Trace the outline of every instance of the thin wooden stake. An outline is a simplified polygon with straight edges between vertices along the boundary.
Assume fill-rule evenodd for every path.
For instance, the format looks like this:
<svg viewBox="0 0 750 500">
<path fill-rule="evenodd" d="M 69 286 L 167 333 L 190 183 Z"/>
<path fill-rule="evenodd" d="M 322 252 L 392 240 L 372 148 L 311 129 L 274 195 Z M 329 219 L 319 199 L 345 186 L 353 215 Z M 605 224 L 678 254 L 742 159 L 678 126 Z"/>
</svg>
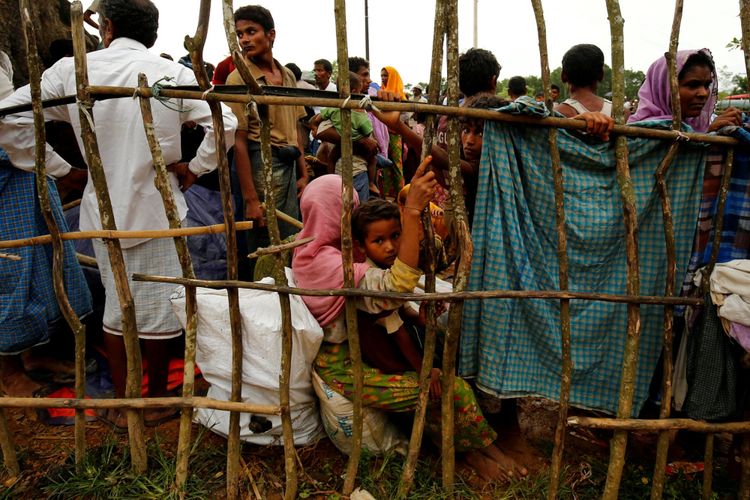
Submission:
<svg viewBox="0 0 750 500">
<path fill-rule="evenodd" d="M 52 276 L 55 295 L 61 312 L 66 322 L 74 334 L 75 348 L 75 392 L 77 398 L 83 398 L 85 394 L 85 327 L 72 307 L 65 290 L 64 279 L 64 268 L 65 250 L 63 242 L 60 237 L 60 231 L 52 209 L 46 172 L 46 139 L 44 114 L 41 104 L 41 74 L 39 57 L 36 42 L 36 31 L 31 18 L 29 0 L 19 0 L 27 51 L 28 68 L 33 109 L 35 137 L 35 174 L 37 195 L 40 203 L 40 208 L 52 240 L 53 252 Z M 78 409 L 75 413 L 74 427 L 75 451 L 75 463 L 79 467 L 85 455 L 86 448 L 85 429 L 86 425 L 84 412 Z"/>
<path fill-rule="evenodd" d="M 564 298 L 560 304 L 561 355 L 562 359 L 558 419 L 555 430 L 554 445 L 550 468 L 550 484 L 547 497 L 551 500 L 556 498 L 559 486 L 560 472 L 562 468 L 573 366 L 571 354 L 571 332 L 570 301 Z M 565 292 L 568 288 L 568 269 L 567 240 L 564 205 L 564 183 L 563 172 L 557 140 L 557 129 L 549 128 L 548 143 L 554 178 L 555 204 L 556 208 L 555 221 L 557 237 L 557 246 L 559 289 Z M 551 96 L 551 82 L 547 46 L 545 21 L 541 0 L 532 0 L 538 35 L 542 78 L 547 106 L 551 113 L 553 107 Z"/>
<path fill-rule="evenodd" d="M 424 430 L 426 413 L 429 400 L 429 385 L 431 369 L 433 365 L 437 333 L 435 306 L 434 302 L 427 302 L 427 321 L 422 364 L 420 372 L 420 390 L 406 459 L 403 466 L 401 478 L 397 494 L 397 498 L 406 498 L 412 487 Z M 435 105 L 439 98 L 441 72 L 443 56 L 443 45 L 445 38 L 445 18 L 443 14 L 444 3 L 440 0 L 436 0 L 433 36 L 432 57 L 428 102 Z M 425 276 L 425 292 L 430 293 L 435 291 L 435 259 L 434 234 L 429 207 L 422 212 L 422 223 L 424 230 L 426 243 L 424 260 Z M 434 141 L 436 120 L 434 115 L 427 115 L 421 155 L 422 162 L 429 155 Z"/>
<path fill-rule="evenodd" d="M 665 296 L 674 296 L 675 284 L 677 268 L 673 218 L 668 189 L 665 178 L 666 172 L 670 167 L 679 149 L 679 142 L 673 142 L 657 170 L 656 177 L 657 190 L 661 199 L 667 259 L 667 272 L 665 288 Z M 681 130 L 681 113 L 678 78 L 676 60 L 683 6 L 683 0 L 676 0 L 669 46 L 669 50 L 665 55 L 669 71 L 673 122 L 672 127 L 676 132 Z M 663 374 L 660 418 L 669 418 L 671 412 L 673 367 L 673 321 L 674 307 L 668 305 L 664 307 L 664 322 L 662 360 Z M 651 495 L 651 500 L 661 500 L 665 481 L 665 473 L 669 447 L 670 434 L 664 431 L 658 437 Z"/>
<path fill-rule="evenodd" d="M 706 435 L 705 443 L 704 466 L 702 489 L 702 500 L 710 500 L 712 496 L 714 446 L 714 434 L 710 433 Z"/>
<path fill-rule="evenodd" d="M 712 423 L 684 418 L 647 419 L 623 418 L 569 417 L 568 425 L 574 427 L 584 427 L 588 428 L 656 433 L 666 430 L 684 430 L 701 433 L 731 433 L 736 434 L 750 432 L 750 421 L 722 423 Z"/>
<path fill-rule="evenodd" d="M 156 176 L 155 185 L 161 196 L 170 228 L 175 229 L 181 228 L 181 221 L 172 190 L 170 179 L 160 145 L 155 131 L 151 106 L 148 98 L 140 97 L 141 110 L 145 132 L 151 153 Z M 195 286 L 186 286 L 186 319 L 184 360 L 182 393 L 185 398 L 192 397 L 194 392 L 195 360 L 197 327 L 197 303 Z M 182 408 L 181 413 L 177 451 L 175 487 L 180 496 L 184 496 L 184 489 L 187 478 L 190 453 L 193 408 Z M 184 278 L 195 278 L 192 262 L 186 238 L 182 236 L 173 238 Z M 148 87 L 147 76 L 142 73 L 139 76 L 139 87 Z"/>
<path fill-rule="evenodd" d="M 76 0 L 71 5 L 71 24 L 75 58 L 76 82 L 81 132 L 91 181 L 94 185 L 99 209 L 102 228 L 106 230 L 117 230 L 106 180 L 101 160 L 96 133 L 94 128 L 93 105 L 89 91 L 82 9 L 80 1 Z M 122 252 L 119 240 L 105 239 L 122 314 L 123 341 L 125 346 L 127 367 L 125 394 L 130 398 L 140 398 L 142 383 L 142 371 L 141 356 L 133 301 L 128 281 Z M 143 436 L 145 431 L 141 412 L 134 410 L 128 410 L 127 415 L 131 461 L 134 472 L 141 473 L 147 469 L 147 459 L 145 443 Z"/>
<path fill-rule="evenodd" d="M 15 446 L 7 425 L 7 416 L 4 408 L 0 408 L 0 449 L 3 454 L 3 462 L 6 469 L 11 477 L 17 477 L 20 473 L 20 469 L 15 448 Z M 25 403 L 30 398 L 23 398 Z M 0 401 L 5 400 L 4 396 Z"/>
<path fill-rule="evenodd" d="M 635 205 L 635 195 L 629 170 L 627 140 L 624 136 L 618 136 L 616 140 L 617 178 L 622 197 L 627 269 L 627 291 L 629 295 L 638 295 L 640 290 L 637 239 L 637 209 Z M 631 416 L 634 393 L 640 331 L 640 307 L 636 304 L 629 304 L 627 311 L 627 337 L 624 350 L 617 417 L 624 418 Z M 618 0 L 607 0 L 607 9 L 610 25 L 612 40 L 613 95 L 613 112 L 616 123 L 622 124 L 624 120 L 624 49 L 623 23 Z M 611 441 L 609 467 L 603 495 L 604 500 L 617 498 L 624 465 L 628 432 L 616 431 Z"/>
</svg>

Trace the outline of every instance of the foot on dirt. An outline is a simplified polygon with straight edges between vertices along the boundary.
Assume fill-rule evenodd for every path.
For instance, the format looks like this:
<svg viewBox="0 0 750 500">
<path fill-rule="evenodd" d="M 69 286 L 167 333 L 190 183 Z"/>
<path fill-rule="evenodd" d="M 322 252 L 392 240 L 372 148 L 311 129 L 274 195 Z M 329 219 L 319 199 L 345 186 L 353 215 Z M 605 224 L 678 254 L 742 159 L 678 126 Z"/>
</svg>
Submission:
<svg viewBox="0 0 750 500">
<path fill-rule="evenodd" d="M 465 459 L 465 463 L 471 467 L 481 478 L 487 481 L 496 480 L 506 480 L 508 477 L 498 465 L 497 463 L 479 451 L 466 452 Z"/>
<path fill-rule="evenodd" d="M 144 422 L 147 427 L 156 427 L 167 421 L 174 419 L 179 415 L 179 411 L 173 408 L 165 408 L 163 409 L 148 409 L 144 411 Z"/>
<path fill-rule="evenodd" d="M 0 387 L 2 389 L 6 396 L 15 397 L 33 397 L 35 392 L 36 392 L 42 388 L 42 386 L 30 378 L 25 373 L 19 372 L 10 374 L 6 374 L 0 383 Z"/>
<path fill-rule="evenodd" d="M 504 452 L 494 443 L 479 451 L 496 463 L 509 477 L 524 477 L 528 475 L 528 470 Z"/>
</svg>

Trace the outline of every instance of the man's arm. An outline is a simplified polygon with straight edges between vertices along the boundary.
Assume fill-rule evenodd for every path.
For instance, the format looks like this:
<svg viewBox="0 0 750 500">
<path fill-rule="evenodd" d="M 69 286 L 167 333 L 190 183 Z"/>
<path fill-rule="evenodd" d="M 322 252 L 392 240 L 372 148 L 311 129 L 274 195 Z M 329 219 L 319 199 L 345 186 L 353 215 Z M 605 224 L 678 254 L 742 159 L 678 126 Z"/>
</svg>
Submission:
<svg viewBox="0 0 750 500">
<path fill-rule="evenodd" d="M 304 148 L 303 139 L 298 132 L 297 137 L 297 146 L 300 152 L 300 154 L 296 161 L 297 163 L 297 196 L 300 198 L 309 181 L 309 178 L 306 161 L 304 155 Z"/>
<path fill-rule="evenodd" d="M 247 146 L 247 130 L 237 130 L 235 143 L 234 158 L 238 179 L 243 198 L 245 202 L 245 219 L 256 221 L 259 227 L 263 227 L 265 224 L 264 215 L 254 182 L 253 169 Z"/>
</svg>

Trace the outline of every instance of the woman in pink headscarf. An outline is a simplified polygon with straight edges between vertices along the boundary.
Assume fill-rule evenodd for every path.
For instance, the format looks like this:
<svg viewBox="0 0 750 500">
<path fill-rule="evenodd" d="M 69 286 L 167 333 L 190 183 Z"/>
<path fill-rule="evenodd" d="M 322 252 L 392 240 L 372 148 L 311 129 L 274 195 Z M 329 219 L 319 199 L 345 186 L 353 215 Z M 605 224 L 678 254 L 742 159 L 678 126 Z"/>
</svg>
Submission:
<svg viewBox="0 0 750 500">
<path fill-rule="evenodd" d="M 294 250 L 292 267 L 297 285 L 303 288 L 334 289 L 343 287 L 344 275 L 342 266 L 341 235 L 342 182 L 340 176 L 326 175 L 313 180 L 304 191 L 300 204 L 304 226 L 297 238 L 316 237 L 311 243 Z M 434 195 L 436 182 L 434 173 L 425 171 L 432 158 L 428 157 L 419 167 L 413 178 L 406 200 L 402 223 L 402 233 L 396 261 L 390 269 L 382 269 L 362 263 L 354 263 L 354 280 L 357 288 L 368 290 L 383 290 L 395 292 L 412 292 L 422 273 L 417 269 L 419 257 L 420 214 Z M 455 451 L 465 452 L 465 461 L 487 479 L 498 479 L 527 472 L 508 458 L 494 443 L 498 436 L 484 418 L 471 389 L 464 380 L 455 378 Z M 328 296 L 318 297 L 303 296 L 303 300 L 324 329 L 324 341 L 314 363 L 315 372 L 335 391 L 348 398 L 355 392 L 348 348 L 344 309 L 345 297 Z M 419 396 L 419 375 L 413 371 L 394 374 L 387 374 L 364 365 L 363 405 L 391 412 L 414 412 Z M 380 297 L 357 298 L 357 309 L 370 314 L 377 314 L 399 308 L 403 302 Z M 427 408 L 426 432 L 436 443 L 440 443 L 440 412 L 438 403 Z M 359 323 L 359 335 L 364 336 L 378 325 Z M 359 205 L 355 191 L 354 206 Z"/>
<path fill-rule="evenodd" d="M 741 125 L 742 119 L 741 112 L 735 108 L 729 108 L 712 120 L 718 89 L 715 67 L 710 51 L 706 48 L 698 50 L 686 50 L 678 51 L 676 65 L 678 73 L 678 80 L 682 121 L 690 126 L 694 131 L 703 133 L 717 130 L 728 125 Z M 636 113 L 630 116 L 628 123 L 649 120 L 672 120 L 670 83 L 666 58 L 662 56 L 649 67 L 647 74 L 638 94 L 639 104 Z"/>
</svg>

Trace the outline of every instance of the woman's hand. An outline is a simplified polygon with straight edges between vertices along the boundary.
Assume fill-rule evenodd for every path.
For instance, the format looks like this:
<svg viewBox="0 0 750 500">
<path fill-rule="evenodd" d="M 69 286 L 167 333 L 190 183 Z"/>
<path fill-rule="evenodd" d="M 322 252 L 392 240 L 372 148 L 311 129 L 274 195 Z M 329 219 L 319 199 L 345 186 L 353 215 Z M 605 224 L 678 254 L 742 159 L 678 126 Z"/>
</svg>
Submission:
<svg viewBox="0 0 750 500">
<path fill-rule="evenodd" d="M 407 195 L 405 205 L 405 209 L 420 212 L 427 206 L 434 196 L 437 183 L 434 172 L 426 170 L 432 161 L 432 156 L 427 156 L 423 162 L 419 166 L 412 179 L 411 186 Z"/>
<path fill-rule="evenodd" d="M 610 116 L 600 112 L 585 112 L 574 117 L 574 119 L 580 119 L 585 121 L 587 126 L 586 131 L 589 134 L 600 138 L 605 141 L 609 141 L 609 135 L 613 129 L 615 122 Z"/>
<path fill-rule="evenodd" d="M 709 125 L 708 132 L 716 131 L 726 126 L 742 126 L 742 112 L 738 109 L 734 107 L 730 107 L 725 110 Z"/>
</svg>

